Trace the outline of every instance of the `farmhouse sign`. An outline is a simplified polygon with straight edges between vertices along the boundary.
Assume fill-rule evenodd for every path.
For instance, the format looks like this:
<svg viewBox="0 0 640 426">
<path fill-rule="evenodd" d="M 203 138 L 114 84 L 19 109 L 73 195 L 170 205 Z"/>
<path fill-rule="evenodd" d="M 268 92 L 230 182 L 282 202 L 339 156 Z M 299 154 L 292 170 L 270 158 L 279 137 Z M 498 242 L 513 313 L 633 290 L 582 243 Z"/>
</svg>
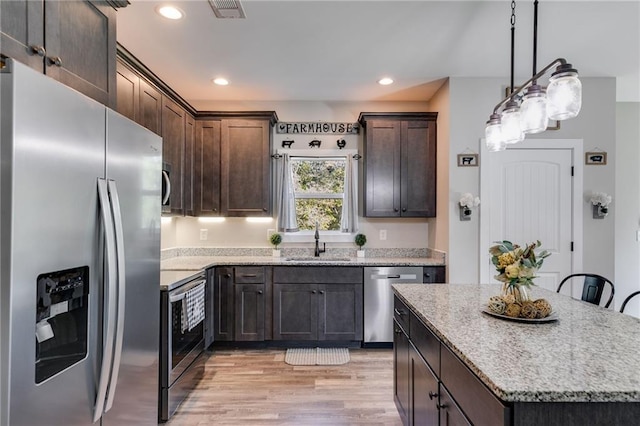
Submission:
<svg viewBox="0 0 640 426">
<path fill-rule="evenodd" d="M 278 122 L 276 126 L 276 132 L 280 134 L 357 134 L 359 129 L 358 123 L 323 122 Z"/>
</svg>

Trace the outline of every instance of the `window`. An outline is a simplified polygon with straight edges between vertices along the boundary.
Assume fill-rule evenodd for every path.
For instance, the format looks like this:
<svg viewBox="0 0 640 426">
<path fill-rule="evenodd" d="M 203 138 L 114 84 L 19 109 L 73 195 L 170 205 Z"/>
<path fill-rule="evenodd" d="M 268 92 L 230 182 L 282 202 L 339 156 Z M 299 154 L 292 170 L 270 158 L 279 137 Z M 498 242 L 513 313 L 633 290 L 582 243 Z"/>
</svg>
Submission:
<svg viewBox="0 0 640 426">
<path fill-rule="evenodd" d="M 322 152 L 307 150 L 287 150 L 279 164 L 278 181 L 278 230 L 284 233 L 284 241 L 306 241 L 314 231 L 317 223 L 319 231 L 323 231 L 323 238 L 329 237 L 329 241 L 349 241 L 353 232 L 357 230 L 357 162 L 354 158 L 355 150 L 322 150 Z"/>
<path fill-rule="evenodd" d="M 300 230 L 314 230 L 317 222 L 319 230 L 340 231 L 345 185 L 345 179 L 346 157 L 292 157 L 290 161 L 292 173 L 293 187 L 295 198 L 295 207 L 297 223 Z"/>
</svg>

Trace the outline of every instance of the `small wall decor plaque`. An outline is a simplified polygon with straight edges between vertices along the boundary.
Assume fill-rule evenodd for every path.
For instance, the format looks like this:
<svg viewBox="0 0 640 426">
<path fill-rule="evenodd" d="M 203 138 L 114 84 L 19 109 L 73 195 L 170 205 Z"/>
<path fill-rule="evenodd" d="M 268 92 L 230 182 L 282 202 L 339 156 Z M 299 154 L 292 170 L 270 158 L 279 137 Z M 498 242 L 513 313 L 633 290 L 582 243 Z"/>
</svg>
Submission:
<svg viewBox="0 0 640 426">
<path fill-rule="evenodd" d="M 276 125 L 276 132 L 279 134 L 358 134 L 359 128 L 359 123 L 325 122 L 278 122 Z"/>
<path fill-rule="evenodd" d="M 457 157 L 457 162 L 458 167 L 477 167 L 478 165 L 478 154 L 472 153 L 468 153 L 466 154 L 458 154 Z"/>
<path fill-rule="evenodd" d="M 603 151 L 595 151 L 593 152 L 585 152 L 585 165 L 607 165 L 607 153 Z"/>
</svg>

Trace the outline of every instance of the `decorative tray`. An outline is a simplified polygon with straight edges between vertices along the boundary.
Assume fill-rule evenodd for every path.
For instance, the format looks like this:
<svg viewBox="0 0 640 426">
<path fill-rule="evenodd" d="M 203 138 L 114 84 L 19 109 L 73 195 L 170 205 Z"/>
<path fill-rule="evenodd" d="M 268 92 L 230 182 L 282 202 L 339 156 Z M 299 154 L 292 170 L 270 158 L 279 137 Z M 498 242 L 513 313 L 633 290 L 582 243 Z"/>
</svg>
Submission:
<svg viewBox="0 0 640 426">
<path fill-rule="evenodd" d="M 535 324 L 553 322 L 558 320 L 558 316 L 556 312 L 551 312 L 550 315 L 544 318 L 528 319 L 529 318 L 512 317 L 495 313 L 486 308 L 482 308 L 481 311 L 486 314 L 491 316 L 505 320 L 517 322 Z"/>
</svg>

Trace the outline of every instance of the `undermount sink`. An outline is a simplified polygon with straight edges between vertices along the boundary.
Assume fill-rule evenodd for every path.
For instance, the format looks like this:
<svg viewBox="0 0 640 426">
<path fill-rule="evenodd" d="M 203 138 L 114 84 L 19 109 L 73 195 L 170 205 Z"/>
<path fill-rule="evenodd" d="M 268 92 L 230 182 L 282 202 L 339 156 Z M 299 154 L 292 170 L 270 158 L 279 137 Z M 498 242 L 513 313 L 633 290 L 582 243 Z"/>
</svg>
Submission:
<svg viewBox="0 0 640 426">
<path fill-rule="evenodd" d="M 288 261 L 297 261 L 301 262 L 314 261 L 341 262 L 349 262 L 353 259 L 346 257 L 290 257 L 283 260 Z"/>
</svg>

